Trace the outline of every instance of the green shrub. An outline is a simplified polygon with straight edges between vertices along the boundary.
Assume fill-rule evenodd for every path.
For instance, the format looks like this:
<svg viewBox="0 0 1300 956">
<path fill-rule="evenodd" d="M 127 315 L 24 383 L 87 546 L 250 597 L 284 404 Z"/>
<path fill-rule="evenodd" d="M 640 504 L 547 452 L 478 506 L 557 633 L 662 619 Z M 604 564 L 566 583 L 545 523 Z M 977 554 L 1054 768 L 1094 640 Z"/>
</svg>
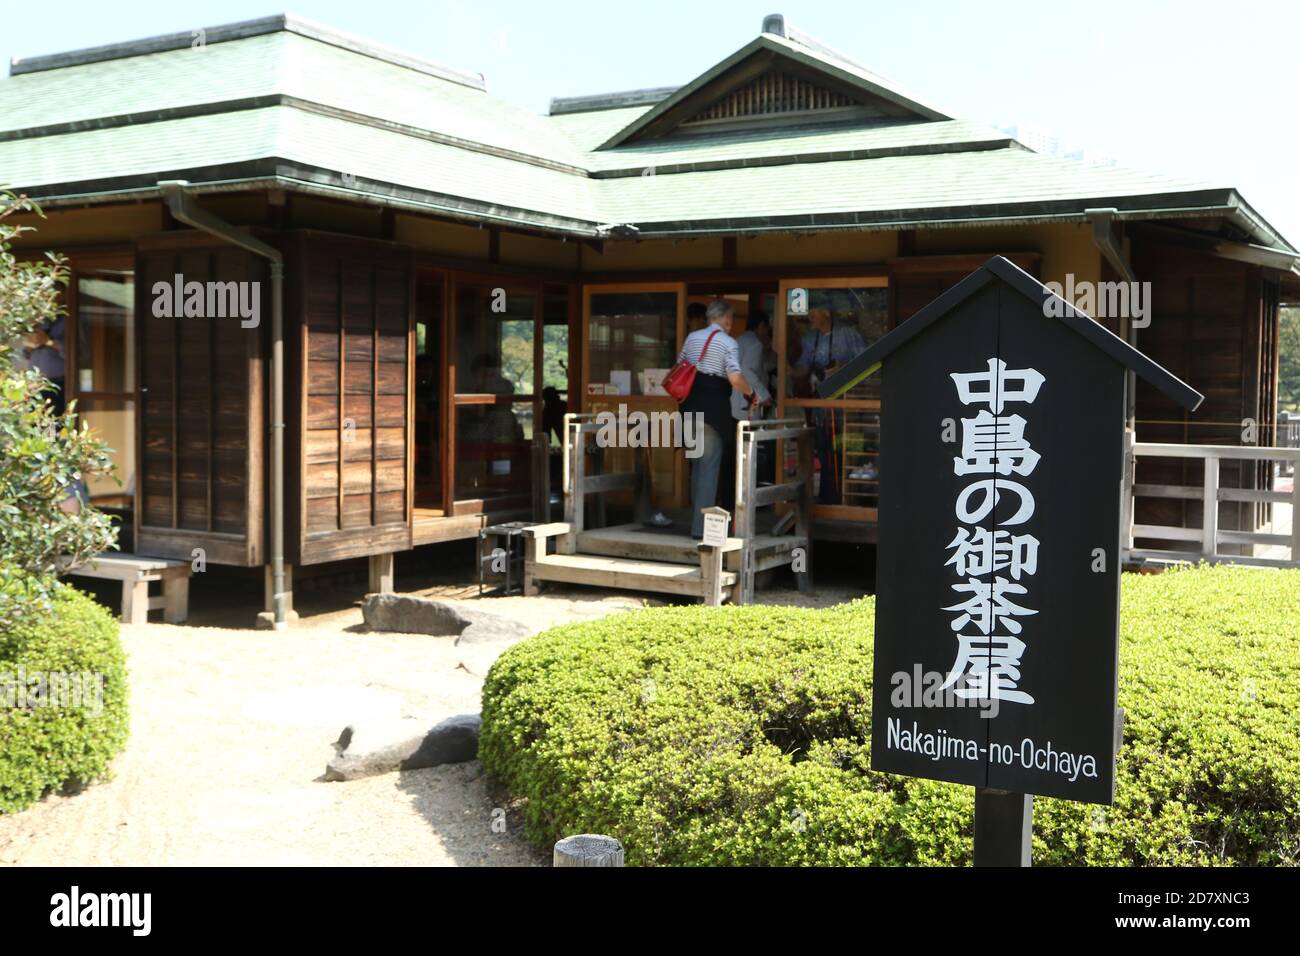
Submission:
<svg viewBox="0 0 1300 956">
<path fill-rule="evenodd" d="M 65 584 L 55 591 L 51 611 L 0 635 L 0 813 L 21 810 L 51 790 L 86 783 L 104 774 L 109 760 L 123 748 L 128 734 L 126 667 L 116 619 L 88 596 Z M 97 679 L 79 684 L 83 694 L 79 701 L 62 696 L 57 700 L 50 692 L 56 685 L 48 675 L 83 675 L 102 675 L 102 685 Z M 32 679 L 45 677 L 44 688 Z M 102 698 L 97 699 L 96 686 L 102 686 Z M 50 706 L 55 702 L 80 706 Z"/>
<path fill-rule="evenodd" d="M 65 260 L 50 253 L 45 260 L 19 261 L 11 249 L 12 239 L 33 230 L 6 221 L 14 214 L 39 210 L 28 200 L 0 190 L 0 633 L 48 611 L 58 585 L 57 570 L 62 558 L 78 564 L 115 545 L 118 536 L 111 517 L 85 504 L 86 482 L 112 472 L 108 449 L 84 421 L 80 421 L 72 400 L 62 415 L 56 415 L 47 391 L 51 385 L 24 357 L 24 343 L 35 344 L 49 324 L 65 312 L 60 297 L 69 275 Z M 66 507 L 71 497 L 84 503 L 79 507 Z"/>
<path fill-rule="evenodd" d="M 522 801 L 527 835 L 541 847 L 577 832 L 602 832 L 624 840 L 628 863 L 671 865 L 949 865 L 970 863 L 973 788 L 871 772 L 869 755 L 873 602 L 869 599 L 827 610 L 760 607 L 651 609 L 558 628 L 512 647 L 494 664 L 484 687 L 480 758 Z M 1114 806 L 1107 808 L 1043 798 L 1035 800 L 1034 859 L 1039 865 L 1295 865 L 1300 851 L 1300 572 L 1204 567 L 1123 578 L 1120 704 L 1128 710 Z"/>
</svg>

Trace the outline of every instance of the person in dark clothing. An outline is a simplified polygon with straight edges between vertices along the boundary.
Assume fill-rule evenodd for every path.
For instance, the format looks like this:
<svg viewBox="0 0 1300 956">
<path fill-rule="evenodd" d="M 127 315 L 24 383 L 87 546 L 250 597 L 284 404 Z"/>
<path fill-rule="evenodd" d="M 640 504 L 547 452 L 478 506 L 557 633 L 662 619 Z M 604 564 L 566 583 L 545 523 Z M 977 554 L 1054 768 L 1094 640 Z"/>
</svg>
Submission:
<svg viewBox="0 0 1300 956">
<path fill-rule="evenodd" d="M 32 344 L 27 356 L 30 366 L 38 371 L 49 381 L 52 386 L 41 393 L 51 401 L 55 416 L 62 416 L 66 408 L 64 342 L 64 320 L 61 316 L 33 331 Z"/>
<path fill-rule="evenodd" d="M 553 434 L 558 442 L 563 443 L 563 430 L 564 416 L 567 410 L 566 402 L 554 386 L 545 386 L 542 392 L 543 404 L 542 421 L 544 434 L 549 435 Z"/>
<path fill-rule="evenodd" d="M 733 387 L 753 401 L 756 394 L 741 372 L 737 343 L 729 334 L 733 317 L 733 306 L 724 299 L 716 299 L 707 305 L 706 314 L 709 325 L 688 335 L 677 361 L 690 361 L 697 369 L 692 389 L 680 409 L 683 415 L 699 415 L 703 423 L 701 455 L 691 461 L 692 536 L 697 539 L 703 537 L 703 509 L 716 506 L 725 444 L 735 441 L 735 421 L 730 407 Z"/>
</svg>

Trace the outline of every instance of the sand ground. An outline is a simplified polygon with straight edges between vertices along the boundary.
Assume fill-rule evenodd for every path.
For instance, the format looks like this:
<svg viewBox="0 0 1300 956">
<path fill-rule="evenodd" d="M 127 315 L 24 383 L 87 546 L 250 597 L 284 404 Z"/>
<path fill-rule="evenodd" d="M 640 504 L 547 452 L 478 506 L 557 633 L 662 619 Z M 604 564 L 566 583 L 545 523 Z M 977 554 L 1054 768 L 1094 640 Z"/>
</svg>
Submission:
<svg viewBox="0 0 1300 956">
<path fill-rule="evenodd" d="M 0 865 L 545 865 L 549 860 L 525 843 L 520 817 L 489 784 L 477 761 L 333 784 L 320 779 L 342 727 L 360 716 L 405 714 L 440 717 L 478 711 L 482 679 L 505 644 L 455 644 L 453 638 L 367 632 L 358 607 L 304 618 L 289 632 L 155 624 L 122 627 L 131 681 L 131 736 L 126 750 L 112 764 L 112 777 L 73 796 L 52 795 L 24 812 L 0 817 Z M 583 589 L 547 591 L 543 596 L 471 599 L 469 589 L 430 588 L 419 593 L 456 597 L 523 622 L 534 632 L 559 623 L 627 612 L 644 603 L 632 595 Z M 810 600 L 792 591 L 764 592 L 763 602 L 832 604 L 852 595 L 824 590 Z M 493 821 L 504 813 L 505 832 L 494 832 Z"/>
</svg>

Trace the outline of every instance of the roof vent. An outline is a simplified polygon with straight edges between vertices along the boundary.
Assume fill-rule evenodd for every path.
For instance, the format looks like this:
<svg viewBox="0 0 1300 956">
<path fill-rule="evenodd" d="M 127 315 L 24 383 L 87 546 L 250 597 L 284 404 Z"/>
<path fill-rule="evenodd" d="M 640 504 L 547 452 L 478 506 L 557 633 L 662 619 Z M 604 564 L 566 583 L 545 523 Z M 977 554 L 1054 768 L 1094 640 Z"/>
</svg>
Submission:
<svg viewBox="0 0 1300 956">
<path fill-rule="evenodd" d="M 782 14 L 772 14 L 764 17 L 762 24 L 762 33 L 771 33 L 782 37 L 786 37 L 786 30 L 784 18 Z"/>
</svg>

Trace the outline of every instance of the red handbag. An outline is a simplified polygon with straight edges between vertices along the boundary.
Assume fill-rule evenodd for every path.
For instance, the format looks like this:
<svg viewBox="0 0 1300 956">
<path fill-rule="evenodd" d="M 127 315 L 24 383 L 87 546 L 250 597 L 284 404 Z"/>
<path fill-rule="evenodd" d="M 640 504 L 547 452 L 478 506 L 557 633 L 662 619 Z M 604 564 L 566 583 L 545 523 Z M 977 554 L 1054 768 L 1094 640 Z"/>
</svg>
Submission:
<svg viewBox="0 0 1300 956">
<path fill-rule="evenodd" d="M 679 404 L 685 401 L 691 393 L 697 372 L 697 365 L 688 360 L 684 359 L 674 365 L 668 374 L 662 381 L 662 387 Z M 721 329 L 714 329 L 706 341 L 698 359 L 702 361 L 713 338 Z"/>
</svg>

